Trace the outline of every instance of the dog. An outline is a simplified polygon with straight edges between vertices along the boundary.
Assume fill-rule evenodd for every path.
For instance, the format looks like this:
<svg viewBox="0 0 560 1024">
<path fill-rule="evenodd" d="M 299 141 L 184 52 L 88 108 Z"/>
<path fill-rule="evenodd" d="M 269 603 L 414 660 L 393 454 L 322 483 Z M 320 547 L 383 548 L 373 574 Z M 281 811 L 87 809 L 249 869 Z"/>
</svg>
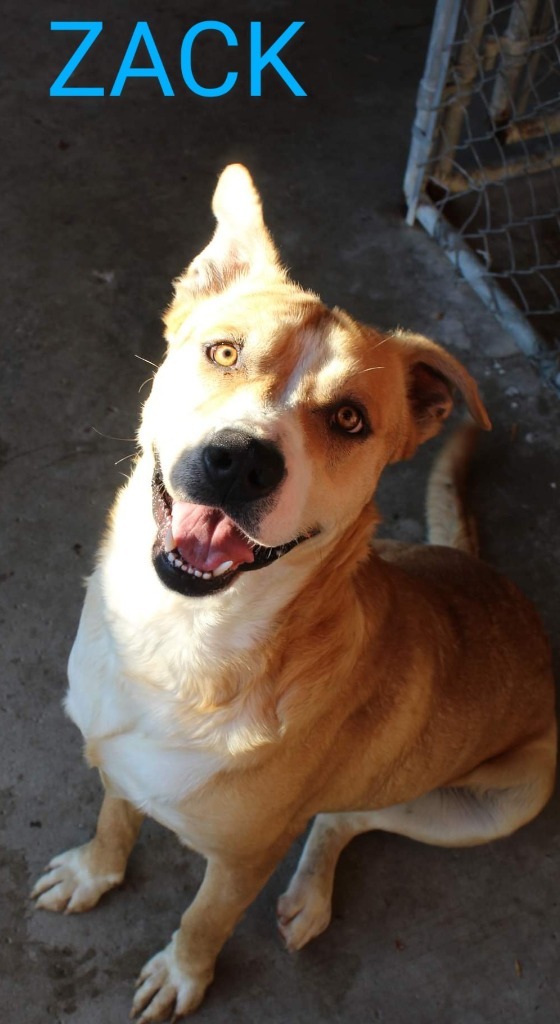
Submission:
<svg viewBox="0 0 560 1024">
<path fill-rule="evenodd" d="M 290 281 L 263 221 L 261 201 L 246 168 L 230 164 L 221 175 L 214 195 L 215 235 L 175 284 L 175 296 L 165 316 L 168 351 L 143 409 L 137 462 L 111 513 L 69 661 L 67 712 L 83 733 L 87 762 L 98 769 L 106 790 L 94 839 L 53 859 L 32 892 L 39 908 L 77 913 L 93 907 L 105 891 L 120 884 L 144 814 L 154 817 L 207 859 L 204 881 L 167 947 L 148 962 L 141 974 L 131 1011 L 143 1024 L 187 1014 L 199 1005 L 213 976 L 217 954 L 296 837 L 314 820 L 297 871 L 278 903 L 278 924 L 288 950 L 297 950 L 329 925 L 334 867 L 342 848 L 357 834 L 377 828 L 442 846 L 469 846 L 505 836 L 537 815 L 551 794 L 555 774 L 556 730 L 550 652 L 536 613 L 514 585 L 478 560 L 460 492 L 474 432 L 491 427 L 474 380 L 456 359 L 425 337 L 400 331 L 382 334 Z M 372 540 L 377 517 L 371 499 L 384 466 L 412 456 L 419 445 L 439 432 L 452 407 L 454 390 L 460 391 L 475 424 L 458 430 L 437 460 L 428 489 L 429 544 L 416 546 Z"/>
</svg>

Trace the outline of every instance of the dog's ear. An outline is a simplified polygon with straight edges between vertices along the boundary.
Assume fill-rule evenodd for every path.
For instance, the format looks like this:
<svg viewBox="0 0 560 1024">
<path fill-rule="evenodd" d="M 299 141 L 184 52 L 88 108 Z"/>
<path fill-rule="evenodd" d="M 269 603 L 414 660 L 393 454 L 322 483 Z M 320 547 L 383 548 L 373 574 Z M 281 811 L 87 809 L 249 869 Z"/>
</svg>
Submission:
<svg viewBox="0 0 560 1024">
<path fill-rule="evenodd" d="M 490 431 L 491 425 L 488 415 L 479 395 L 477 384 L 460 362 L 438 345 L 419 335 L 399 331 L 392 340 L 397 343 L 397 350 L 404 363 L 408 407 L 410 416 L 410 426 L 409 435 L 397 458 L 408 458 L 413 454 L 419 444 L 436 435 L 453 408 L 453 392 L 456 387 L 461 393 L 471 415 L 480 428 Z"/>
<path fill-rule="evenodd" d="M 279 265 L 277 252 L 264 223 L 260 198 L 247 169 L 242 164 L 233 164 L 226 167 L 219 179 L 213 198 L 212 207 L 217 223 L 216 230 L 209 244 L 193 261 L 182 276 L 174 282 L 178 297 L 190 295 L 196 298 L 222 291 L 238 278 L 250 275 L 276 276 L 282 272 Z"/>
</svg>

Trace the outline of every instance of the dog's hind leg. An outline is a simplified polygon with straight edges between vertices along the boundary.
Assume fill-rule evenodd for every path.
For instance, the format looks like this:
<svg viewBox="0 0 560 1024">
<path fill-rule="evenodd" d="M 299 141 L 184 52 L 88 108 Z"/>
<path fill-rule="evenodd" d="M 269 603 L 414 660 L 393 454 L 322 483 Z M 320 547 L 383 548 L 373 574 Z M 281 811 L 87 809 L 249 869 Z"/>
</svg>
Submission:
<svg viewBox="0 0 560 1024">
<path fill-rule="evenodd" d="M 306 843 L 297 869 L 285 894 L 280 897 L 277 908 L 279 928 L 289 950 L 299 949 L 326 928 L 330 922 L 332 893 L 335 870 L 339 855 L 354 836 L 372 830 L 388 831 L 429 844 L 453 847 L 476 845 L 506 836 L 535 817 L 550 797 L 554 782 L 556 733 L 553 725 L 545 736 L 527 743 L 523 748 L 506 753 L 480 766 L 453 786 L 436 789 L 411 801 L 372 811 L 318 814 Z"/>
<path fill-rule="evenodd" d="M 296 870 L 287 890 L 279 899 L 277 905 L 277 917 L 278 927 L 289 951 L 298 950 L 328 927 L 331 917 L 332 892 L 337 861 L 343 849 L 354 837 L 375 827 L 371 822 L 371 812 L 318 814 L 315 819 Z"/>
<path fill-rule="evenodd" d="M 285 893 L 278 899 L 277 910 L 278 927 L 289 951 L 298 950 L 326 929 L 330 923 L 333 885 L 337 861 L 344 847 L 357 835 L 374 830 L 391 832 L 429 844 L 449 846 L 472 845 L 489 841 L 514 829 L 503 829 L 501 802 L 506 796 L 501 793 L 477 795 L 466 789 L 437 789 L 415 800 L 375 811 L 317 815 L 296 870 Z"/>
<path fill-rule="evenodd" d="M 95 836 L 91 841 L 79 847 L 71 849 L 53 858 L 44 873 L 37 882 L 31 894 L 38 908 L 59 912 L 80 912 L 93 908 L 104 893 L 122 882 L 129 856 L 138 835 L 143 816 L 126 801 L 105 795 L 99 816 Z"/>
</svg>

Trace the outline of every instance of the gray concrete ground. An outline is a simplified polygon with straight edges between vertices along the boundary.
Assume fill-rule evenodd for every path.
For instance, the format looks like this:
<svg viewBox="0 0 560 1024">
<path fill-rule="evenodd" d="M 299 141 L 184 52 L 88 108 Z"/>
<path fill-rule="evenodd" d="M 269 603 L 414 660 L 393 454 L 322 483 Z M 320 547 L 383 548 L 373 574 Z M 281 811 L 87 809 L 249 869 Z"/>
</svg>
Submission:
<svg viewBox="0 0 560 1024">
<path fill-rule="evenodd" d="M 387 327 L 397 323 L 430 334 L 450 346 L 478 377 L 494 423 L 475 460 L 472 491 L 486 557 L 516 580 L 540 607 L 558 654 L 559 564 L 559 404 L 426 236 L 403 226 L 400 185 L 432 11 L 430 0 L 312 5 L 279 0 L 240 3 L 233 18 L 227 3 L 104 4 L 93 0 L 83 9 L 55 0 L 38 17 L 13 0 L 4 0 L 2 73 L 3 177 L 0 263 L 3 275 L 1 421 L 2 537 L 1 823 L 0 1000 L 3 1020 L 27 1024 L 116 1024 L 127 1019 L 133 979 L 147 957 L 164 944 L 201 878 L 202 864 L 152 822 L 145 826 L 124 887 L 83 918 L 33 913 L 26 893 L 49 856 L 90 836 L 99 800 L 99 782 L 82 761 L 80 737 L 61 711 L 66 660 L 80 608 L 82 588 L 111 499 L 125 469 L 148 368 L 134 356 L 158 360 L 162 351 L 159 316 L 170 295 L 169 281 L 210 235 L 209 199 L 217 171 L 234 158 L 249 164 L 263 193 L 269 223 L 296 278 L 363 318 Z M 274 932 L 274 900 L 290 876 L 298 851 L 294 850 L 249 912 L 221 956 L 216 981 L 199 1016 L 200 1021 L 383 1022 L 387 1024 L 552 1024 L 560 1018 L 558 884 L 560 832 L 556 797 L 538 820 L 510 839 L 483 848 L 455 851 L 432 848 L 387 835 L 369 835 L 355 841 L 342 858 L 336 882 L 334 921 L 329 931 L 298 955 L 287 956 Z M 271 40 L 294 18 L 306 19 L 305 30 L 286 52 L 287 62 L 310 95 L 297 100 L 270 74 L 261 100 L 247 96 L 247 46 L 232 52 L 244 69 L 235 90 L 221 100 L 197 99 L 179 88 L 178 55 L 181 37 L 192 23 L 210 17 L 229 22 L 245 40 L 249 19 L 261 19 Z M 85 63 L 78 84 L 110 86 L 136 19 L 147 17 L 178 91 L 166 100 L 150 81 L 130 82 L 121 99 L 49 99 L 48 90 L 74 40 L 48 31 L 48 18 L 104 18 L 105 32 Z M 423 493 L 434 446 L 411 463 L 388 471 L 379 498 L 388 534 L 421 540 Z"/>
</svg>

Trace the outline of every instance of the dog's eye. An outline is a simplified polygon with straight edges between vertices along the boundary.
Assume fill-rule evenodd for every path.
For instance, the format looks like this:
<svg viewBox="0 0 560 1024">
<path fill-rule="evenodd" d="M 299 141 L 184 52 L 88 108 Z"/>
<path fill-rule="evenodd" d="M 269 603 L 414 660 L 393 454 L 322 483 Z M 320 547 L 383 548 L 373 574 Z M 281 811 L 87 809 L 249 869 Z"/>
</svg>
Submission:
<svg viewBox="0 0 560 1024">
<path fill-rule="evenodd" d="M 343 404 L 336 409 L 332 415 L 331 420 L 331 425 L 347 433 L 356 435 L 361 433 L 364 428 L 364 418 L 357 408 L 349 404 Z"/>
<path fill-rule="evenodd" d="M 235 344 L 227 342 L 220 342 L 210 346 L 207 352 L 209 359 L 219 366 L 227 368 L 233 367 L 237 364 L 239 356 L 239 350 Z"/>
</svg>

